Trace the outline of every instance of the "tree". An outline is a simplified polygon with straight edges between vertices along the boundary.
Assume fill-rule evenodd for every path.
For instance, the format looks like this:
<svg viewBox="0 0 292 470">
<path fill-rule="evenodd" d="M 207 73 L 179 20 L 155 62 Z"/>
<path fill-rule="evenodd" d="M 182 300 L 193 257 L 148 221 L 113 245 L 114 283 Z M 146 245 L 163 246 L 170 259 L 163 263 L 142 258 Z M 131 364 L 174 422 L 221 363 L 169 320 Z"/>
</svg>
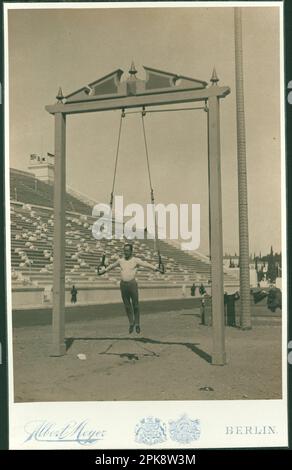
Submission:
<svg viewBox="0 0 292 470">
<path fill-rule="evenodd" d="M 271 249 L 270 254 L 268 260 L 267 278 L 272 282 L 275 282 L 277 275 L 277 269 L 275 261 L 275 256 L 274 258 L 273 249 L 271 245 Z"/>
</svg>

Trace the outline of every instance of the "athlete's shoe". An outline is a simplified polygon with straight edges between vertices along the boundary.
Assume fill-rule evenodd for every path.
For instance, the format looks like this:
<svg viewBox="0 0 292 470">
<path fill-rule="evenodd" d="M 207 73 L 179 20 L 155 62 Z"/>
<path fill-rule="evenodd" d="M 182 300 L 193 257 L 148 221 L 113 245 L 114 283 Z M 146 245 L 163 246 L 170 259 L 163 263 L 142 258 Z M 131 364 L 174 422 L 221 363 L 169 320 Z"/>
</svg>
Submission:
<svg viewBox="0 0 292 470">
<path fill-rule="evenodd" d="M 134 329 L 134 325 L 130 325 L 129 328 L 129 334 L 133 333 Z"/>
<path fill-rule="evenodd" d="M 136 328 L 136 333 L 138 333 L 139 334 L 141 330 L 140 331 L 140 326 L 137 325 Z"/>
</svg>

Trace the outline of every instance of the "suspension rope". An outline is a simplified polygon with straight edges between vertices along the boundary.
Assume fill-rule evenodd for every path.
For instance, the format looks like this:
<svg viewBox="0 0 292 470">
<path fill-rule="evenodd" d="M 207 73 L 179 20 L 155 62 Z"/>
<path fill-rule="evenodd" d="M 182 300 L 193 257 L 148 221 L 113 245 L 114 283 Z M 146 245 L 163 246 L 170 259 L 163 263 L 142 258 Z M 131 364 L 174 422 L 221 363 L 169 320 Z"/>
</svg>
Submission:
<svg viewBox="0 0 292 470">
<path fill-rule="evenodd" d="M 145 149 L 146 158 L 147 164 L 148 176 L 151 195 L 150 193 L 151 201 L 152 206 L 153 204 L 154 225 L 155 234 L 154 243 L 154 250 L 159 252 L 158 247 L 158 240 L 157 221 L 154 204 L 155 204 L 154 193 L 151 176 L 150 165 L 148 147 L 146 134 L 144 118 L 146 114 L 145 108 L 144 107 L 141 113 L 141 119 L 143 132 Z"/>
<path fill-rule="evenodd" d="M 112 210 L 114 191 L 116 178 L 117 168 L 118 163 L 119 151 L 121 135 L 122 125 L 123 119 L 125 116 L 124 110 L 123 109 L 120 118 L 119 128 L 118 137 L 116 154 L 115 161 L 114 174 L 113 178 L 112 189 L 110 197 L 110 206 Z"/>
<path fill-rule="evenodd" d="M 122 126 L 122 121 L 125 116 L 125 113 L 123 108 L 122 111 L 119 124 L 119 129 L 118 136 L 116 153 L 115 160 L 114 173 L 112 186 L 112 190 L 110 196 L 110 207 L 112 210 L 115 185 L 117 169 L 120 143 Z M 106 247 L 106 243 L 105 243 L 102 256 L 100 262 L 100 263 L 97 267 L 97 274 L 102 276 L 105 272 L 103 268 L 107 267 L 106 266 L 106 253 L 105 249 Z"/>
<path fill-rule="evenodd" d="M 154 191 L 153 189 L 151 176 L 149 156 L 147 141 L 146 134 L 144 118 L 146 114 L 145 108 L 143 106 L 143 109 L 141 113 L 141 119 L 144 139 L 145 151 L 147 163 L 148 175 L 151 194 L 151 203 L 153 207 L 154 223 L 154 251 L 156 251 L 158 255 L 159 265 L 159 269 L 160 269 L 163 274 L 164 272 L 164 267 L 161 256 L 159 246 L 158 230 L 156 213 L 155 210 L 155 206 Z"/>
<path fill-rule="evenodd" d="M 153 205 L 154 203 L 154 194 L 151 177 L 150 166 L 148 148 L 146 135 L 144 119 L 145 111 L 143 110 L 141 114 L 142 125 L 143 131 L 144 141 L 146 157 L 147 164 L 148 176 L 151 193 L 151 201 Z"/>
</svg>

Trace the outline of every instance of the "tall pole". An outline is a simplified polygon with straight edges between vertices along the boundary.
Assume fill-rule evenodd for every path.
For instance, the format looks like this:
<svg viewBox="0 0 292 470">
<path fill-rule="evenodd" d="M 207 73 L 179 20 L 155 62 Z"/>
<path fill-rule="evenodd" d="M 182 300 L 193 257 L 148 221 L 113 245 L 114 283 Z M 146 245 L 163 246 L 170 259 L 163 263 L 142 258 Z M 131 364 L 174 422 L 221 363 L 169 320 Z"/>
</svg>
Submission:
<svg viewBox="0 0 292 470">
<path fill-rule="evenodd" d="M 239 6 L 234 9 L 235 50 L 235 68 L 236 90 L 236 110 L 237 132 L 237 150 L 238 172 L 238 194 L 239 216 L 239 249 L 240 271 L 240 324 L 241 328 L 246 330 L 251 328 L 250 293 L 249 260 L 249 244 L 248 221 L 248 205 L 247 182 L 246 151 L 245 116 L 244 107 L 244 94 L 243 71 L 242 25 L 242 10 Z"/>
<path fill-rule="evenodd" d="M 209 196 L 208 206 L 209 226 L 209 260 L 211 264 L 211 223 L 210 202 L 210 198 Z M 207 142 L 208 156 L 209 156 L 210 151 L 209 144 L 209 109 L 207 105 L 207 103 L 205 103 L 205 109 L 207 116 Z M 210 186 L 210 160 L 208 157 L 208 189 Z M 210 192 L 210 188 L 208 191 Z"/>
<path fill-rule="evenodd" d="M 66 115 L 62 113 L 55 113 L 55 156 L 54 179 L 54 232 L 53 265 L 53 316 L 52 320 L 53 324 L 53 347 L 52 356 L 63 356 L 66 352 L 64 339 L 65 333 L 65 199 L 66 177 Z"/>
<path fill-rule="evenodd" d="M 213 340 L 212 365 L 223 365 L 226 363 L 225 342 L 224 307 L 224 289 L 223 266 L 223 245 L 222 222 L 222 202 L 221 179 L 220 146 L 220 129 L 219 100 L 219 96 L 211 96 L 208 101 L 208 148 L 209 170 L 209 206 L 210 222 L 211 272 L 212 304 L 212 324 Z M 218 79 L 214 68 L 211 80 L 213 86 L 216 86 Z"/>
</svg>

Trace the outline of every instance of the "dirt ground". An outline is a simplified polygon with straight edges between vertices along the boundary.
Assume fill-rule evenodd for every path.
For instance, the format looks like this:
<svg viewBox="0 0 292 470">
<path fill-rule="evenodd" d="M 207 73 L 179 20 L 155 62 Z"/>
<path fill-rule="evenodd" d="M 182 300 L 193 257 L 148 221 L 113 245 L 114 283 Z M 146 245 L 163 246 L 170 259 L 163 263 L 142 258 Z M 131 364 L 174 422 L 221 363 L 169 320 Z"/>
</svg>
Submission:
<svg viewBox="0 0 292 470">
<path fill-rule="evenodd" d="M 127 319 L 123 313 L 118 317 L 68 323 L 66 327 L 66 334 L 68 349 L 64 357 L 51 357 L 51 326 L 45 326 L 14 328 L 14 364 L 15 402 L 52 401 L 151 400 L 281 399 L 281 323 L 255 325 L 251 331 L 244 331 L 230 327 L 226 327 L 226 342 L 227 364 L 223 366 L 214 366 L 210 364 L 212 348 L 212 328 L 201 325 L 199 317 L 189 310 L 183 310 L 142 315 L 141 334 L 128 334 Z M 85 360 L 78 359 L 78 353 L 86 356 Z"/>
</svg>

